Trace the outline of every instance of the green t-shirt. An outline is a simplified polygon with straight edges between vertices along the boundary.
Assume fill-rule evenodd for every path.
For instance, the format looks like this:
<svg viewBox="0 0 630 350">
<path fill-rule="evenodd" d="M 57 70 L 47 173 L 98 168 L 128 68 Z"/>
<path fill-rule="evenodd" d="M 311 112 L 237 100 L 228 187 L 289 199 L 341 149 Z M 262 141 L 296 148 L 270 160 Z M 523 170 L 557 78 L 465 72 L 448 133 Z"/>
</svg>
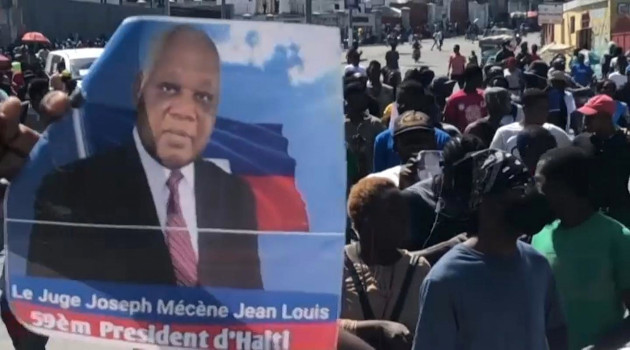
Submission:
<svg viewBox="0 0 630 350">
<path fill-rule="evenodd" d="M 548 259 L 554 273 L 567 320 L 570 350 L 580 349 L 596 341 L 604 333 L 623 319 L 625 308 L 622 302 L 621 291 L 630 289 L 630 231 L 617 221 L 597 212 L 581 225 L 569 229 L 561 228 L 559 220 L 547 226 L 539 233 L 533 237 L 532 246 Z"/>
</svg>

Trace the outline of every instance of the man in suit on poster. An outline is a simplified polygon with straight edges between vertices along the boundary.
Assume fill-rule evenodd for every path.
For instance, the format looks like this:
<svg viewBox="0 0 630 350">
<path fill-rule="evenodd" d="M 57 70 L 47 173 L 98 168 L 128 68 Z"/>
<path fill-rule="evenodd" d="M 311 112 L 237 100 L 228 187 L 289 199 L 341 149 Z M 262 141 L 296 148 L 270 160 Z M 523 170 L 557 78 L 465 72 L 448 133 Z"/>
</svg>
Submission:
<svg viewBox="0 0 630 350">
<path fill-rule="evenodd" d="M 220 58 L 215 44 L 205 33 L 190 26 L 177 26 L 161 36 L 143 65 L 137 81 L 137 119 L 133 134 L 133 143 L 69 164 L 46 176 L 38 190 L 35 205 L 35 223 L 30 239 L 27 274 L 33 276 L 141 284 L 154 284 L 262 289 L 257 236 L 250 231 L 257 229 L 256 204 L 251 188 L 242 180 L 201 159 L 201 154 L 208 143 L 214 127 L 219 100 L 220 82 Z"/>
</svg>

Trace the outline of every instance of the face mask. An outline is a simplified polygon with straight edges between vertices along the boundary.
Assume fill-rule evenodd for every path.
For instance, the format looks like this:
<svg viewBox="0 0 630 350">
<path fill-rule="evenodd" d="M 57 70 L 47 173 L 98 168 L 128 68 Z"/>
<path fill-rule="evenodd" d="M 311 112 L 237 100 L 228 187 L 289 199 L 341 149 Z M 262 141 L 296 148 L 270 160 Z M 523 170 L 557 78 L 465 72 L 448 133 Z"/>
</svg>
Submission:
<svg viewBox="0 0 630 350">
<path fill-rule="evenodd" d="M 506 221 L 510 227 L 514 228 L 519 235 L 524 234 L 532 236 L 537 233 L 546 225 L 554 220 L 554 215 L 544 195 L 532 188 L 528 190 L 524 196 L 516 200 L 511 201 L 506 204 L 505 217 Z"/>
</svg>

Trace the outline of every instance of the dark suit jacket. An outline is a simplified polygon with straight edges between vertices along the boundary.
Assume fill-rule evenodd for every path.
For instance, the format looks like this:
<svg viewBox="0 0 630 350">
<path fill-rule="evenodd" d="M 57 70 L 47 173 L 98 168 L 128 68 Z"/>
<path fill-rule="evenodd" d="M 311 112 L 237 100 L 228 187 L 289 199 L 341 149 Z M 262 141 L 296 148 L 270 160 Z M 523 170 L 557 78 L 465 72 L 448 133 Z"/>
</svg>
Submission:
<svg viewBox="0 0 630 350">
<path fill-rule="evenodd" d="M 72 279 L 145 284 L 176 284 L 169 253 L 162 230 L 146 229 L 160 226 L 150 189 L 136 147 L 132 145 L 81 160 L 64 167 L 45 177 L 38 191 L 35 204 L 35 220 L 85 224 L 128 225 L 137 227 L 119 229 L 52 225 L 44 223 L 34 224 L 30 239 L 27 274 L 31 276 L 66 278 Z M 257 226 L 254 196 L 249 186 L 239 178 L 225 172 L 212 163 L 200 160 L 195 162 L 195 183 L 197 226 L 201 228 L 255 230 Z M 217 287 L 248 288 L 262 288 L 257 236 L 252 234 L 199 232 L 199 278 L 202 285 Z"/>
</svg>

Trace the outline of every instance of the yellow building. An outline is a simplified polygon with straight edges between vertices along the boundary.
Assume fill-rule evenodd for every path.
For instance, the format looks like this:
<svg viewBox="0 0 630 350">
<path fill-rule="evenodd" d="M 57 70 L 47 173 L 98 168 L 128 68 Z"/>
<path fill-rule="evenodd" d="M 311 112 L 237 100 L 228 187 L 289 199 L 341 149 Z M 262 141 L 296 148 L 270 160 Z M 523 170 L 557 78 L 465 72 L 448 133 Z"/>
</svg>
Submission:
<svg viewBox="0 0 630 350">
<path fill-rule="evenodd" d="M 608 48 L 608 42 L 612 39 L 611 25 L 613 17 L 614 9 L 611 5 L 615 6 L 617 2 L 626 1 L 630 4 L 630 0 L 574 0 L 563 4 L 563 15 L 562 24 L 551 24 L 543 26 L 543 42 L 546 44 L 552 43 L 568 45 L 572 48 L 585 48 L 591 50 L 595 53 L 600 56 L 604 54 Z"/>
</svg>

